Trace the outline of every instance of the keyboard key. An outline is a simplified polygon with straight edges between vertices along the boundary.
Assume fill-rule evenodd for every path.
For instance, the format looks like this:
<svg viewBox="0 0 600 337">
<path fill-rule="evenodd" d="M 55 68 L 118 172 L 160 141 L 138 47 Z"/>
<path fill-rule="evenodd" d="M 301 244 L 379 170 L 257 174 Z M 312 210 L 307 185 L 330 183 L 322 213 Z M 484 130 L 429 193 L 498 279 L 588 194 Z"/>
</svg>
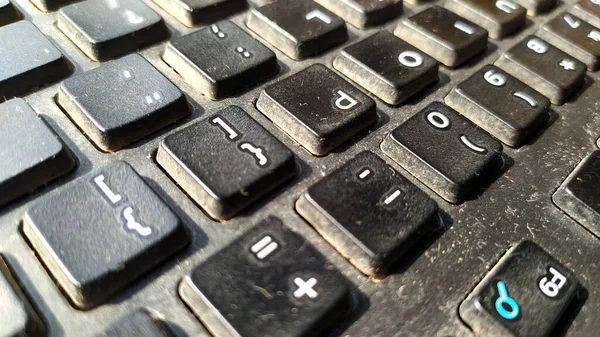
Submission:
<svg viewBox="0 0 600 337">
<path fill-rule="evenodd" d="M 231 106 L 200 122 L 194 124 L 166 138 L 160 145 L 157 156 L 157 163 L 213 218 L 219 220 L 227 220 L 258 199 L 291 178 L 297 173 L 293 153 L 237 106 Z"/>
<path fill-rule="evenodd" d="M 547 97 L 554 104 L 562 104 L 582 87 L 586 70 L 585 65 L 540 38 L 533 36 L 529 36 L 507 51 L 494 64 Z"/>
<path fill-rule="evenodd" d="M 299 72 L 265 88 L 260 95 L 256 105 L 258 109 L 307 150 L 316 156 L 323 156 L 365 128 L 377 122 L 376 104 L 373 100 L 332 71 L 320 64 L 315 64 Z"/>
<path fill-rule="evenodd" d="M 0 293 L 2 296 L 2 301 L 0 305 L 0 312 L 3 312 L 0 316 L 0 336 L 17 336 L 40 337 L 46 336 L 46 328 L 33 308 L 19 287 L 16 281 L 12 275 L 2 256 L 0 256 Z"/>
<path fill-rule="evenodd" d="M 520 146 L 525 140 L 542 126 L 549 118 L 547 111 L 550 106 L 549 100 L 545 97 L 495 66 L 489 64 L 455 87 L 445 99 L 446 104 L 456 110 L 501 141 L 510 146 L 515 147 Z"/>
<path fill-rule="evenodd" d="M 548 11 L 556 6 L 557 2 L 556 0 L 513 0 L 517 3 L 527 9 L 527 14 L 531 16 L 536 16 L 543 13 Z"/>
<path fill-rule="evenodd" d="M 172 83 L 140 55 L 132 54 L 66 80 L 61 83 L 58 95 L 58 102 L 77 125 L 99 148 L 105 151 L 116 151 L 190 114 L 185 96 Z"/>
<path fill-rule="evenodd" d="M 278 218 L 268 217 L 243 236 L 229 245 L 192 271 L 181 283 L 179 291 L 182 298 L 213 335 L 224 336 L 262 337 L 271 336 L 304 337 L 320 336 L 322 331 L 336 325 L 343 316 L 351 310 L 352 300 L 346 279 L 315 250 L 306 240 L 286 229 Z"/>
<path fill-rule="evenodd" d="M 538 33 L 540 37 L 586 64 L 589 71 L 596 71 L 600 66 L 600 29 L 596 28 L 572 14 L 565 13 L 558 16 L 545 25 Z"/>
<path fill-rule="evenodd" d="M 490 179 L 490 174 L 502 168 L 502 145 L 469 121 L 459 115 L 452 109 L 438 102 L 433 102 L 407 121 L 394 130 L 384 141 L 381 146 L 383 152 L 403 167 L 410 173 L 446 200 L 452 203 L 459 203 L 465 200 L 471 191 L 480 186 L 482 182 Z"/>
<path fill-rule="evenodd" d="M 490 38 L 498 40 L 503 38 L 517 31 L 525 26 L 527 10 L 521 6 L 510 0 L 452 0 L 445 3 L 445 7 L 463 17 L 486 29 L 489 33 Z"/>
<path fill-rule="evenodd" d="M 304 59 L 320 53 L 346 41 L 348 37 L 346 26 L 343 20 L 313 1 L 305 0 L 280 0 L 259 8 L 252 8 L 247 26 L 258 34 L 264 39 L 291 58 L 297 60 Z"/>
<path fill-rule="evenodd" d="M 222 99 L 233 95 L 245 88 L 251 87 L 264 80 L 274 76 L 280 71 L 275 54 L 236 25 L 228 21 L 223 21 L 187 35 L 177 38 L 169 42 L 164 54 L 163 59 L 200 92 L 211 99 Z"/>
<path fill-rule="evenodd" d="M 553 200 L 556 205 L 590 231 L 595 235 L 600 237 L 600 193 L 597 188 L 600 183 L 600 151 L 597 150 L 588 155 L 567 178 L 553 196 Z"/>
<path fill-rule="evenodd" d="M 487 42 L 488 32 L 484 29 L 444 8 L 436 5 L 408 18 L 401 21 L 394 33 L 402 39 L 433 57 L 445 65 L 451 67 L 457 67 L 479 53 L 483 52 L 487 46 Z"/>
<path fill-rule="evenodd" d="M 100 304 L 186 245 L 189 240 L 188 233 L 179 219 L 132 168 L 124 162 L 116 161 L 80 179 L 74 183 L 45 198 L 27 210 L 23 222 L 23 233 L 57 282 L 77 308 L 90 309 Z"/>
<path fill-rule="evenodd" d="M 402 0 L 351 0 L 347 1 L 331 0 L 317 0 L 315 1 L 342 18 L 346 21 L 355 26 L 362 29 L 381 24 L 398 17 L 402 14 Z"/>
<path fill-rule="evenodd" d="M 400 257 L 425 234 L 438 227 L 436 203 L 418 188 L 388 165 L 374 153 L 365 151 L 360 153 L 353 159 L 309 188 L 296 203 L 296 210 L 328 241 L 343 255 L 362 272 L 368 275 L 384 275 L 388 267 Z"/>
<path fill-rule="evenodd" d="M 120 56 L 161 40 L 168 36 L 168 31 L 162 18 L 149 7 L 139 0 L 88 0 L 63 7 L 59 13 L 57 26 L 70 39 L 91 59 L 97 61 L 105 61 Z"/>
<path fill-rule="evenodd" d="M 55 11 L 59 9 L 63 6 L 64 6 L 80 0 L 30 0 L 40 11 L 44 12 L 48 12 Z"/>
<path fill-rule="evenodd" d="M 68 149 L 46 124 L 23 99 L 16 98 L 0 104 L 0 163 L 0 206 L 2 206 L 17 198 L 35 190 L 72 170 L 76 165 L 76 161 Z"/>
<path fill-rule="evenodd" d="M 600 27 L 600 2 L 596 0 L 579 0 L 570 10 L 571 13 L 596 27 Z"/>
<path fill-rule="evenodd" d="M 342 50 L 340 55 L 333 62 L 334 67 L 352 80 L 371 92 L 387 103 L 393 105 L 399 104 L 429 85 L 438 81 L 438 65 L 437 61 L 387 31 L 381 31 L 361 41 Z"/>
<path fill-rule="evenodd" d="M 0 62 L 0 96 L 7 99 L 27 92 L 33 89 L 58 80 L 68 75 L 71 71 L 69 63 L 63 55 L 31 22 L 22 20 L 0 28 L 0 55 L 2 55 L 2 62 Z"/>
<path fill-rule="evenodd" d="M 122 318 L 117 322 L 111 325 L 108 330 L 96 336 L 97 337 L 170 337 L 172 336 L 164 326 L 156 319 L 152 317 L 149 313 L 144 310 L 139 310 L 139 309 Z"/>
<path fill-rule="evenodd" d="M 563 314 L 576 293 L 578 283 L 573 274 L 550 255 L 534 243 L 525 241 L 509 250 L 505 255 L 473 291 L 461 305 L 459 310 L 461 318 L 470 326 L 477 337 L 494 336 L 513 336 L 544 337 L 549 335 L 557 321 Z"/>
<path fill-rule="evenodd" d="M 247 3 L 243 0 L 181 0 L 177 1 L 165 0 L 153 0 L 160 6 L 185 25 L 189 27 L 207 25 L 219 21 L 247 8 Z"/>
<path fill-rule="evenodd" d="M 0 26 L 6 25 L 12 23 L 21 19 L 21 15 L 13 5 L 10 0 L 0 0 Z"/>
</svg>

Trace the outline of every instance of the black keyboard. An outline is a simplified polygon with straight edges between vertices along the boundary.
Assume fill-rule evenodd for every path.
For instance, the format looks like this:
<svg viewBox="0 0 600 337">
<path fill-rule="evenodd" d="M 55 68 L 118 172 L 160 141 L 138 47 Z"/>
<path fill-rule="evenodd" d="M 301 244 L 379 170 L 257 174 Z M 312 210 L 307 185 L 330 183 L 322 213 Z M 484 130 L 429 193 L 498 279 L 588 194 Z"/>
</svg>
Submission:
<svg viewBox="0 0 600 337">
<path fill-rule="evenodd" d="M 600 327 L 600 159 L 600 75 L 600 1 L 510 0 L 315 0 L 0 0 L 0 191 L 0 336 L 279 337 L 491 337 L 598 336 Z"/>
</svg>

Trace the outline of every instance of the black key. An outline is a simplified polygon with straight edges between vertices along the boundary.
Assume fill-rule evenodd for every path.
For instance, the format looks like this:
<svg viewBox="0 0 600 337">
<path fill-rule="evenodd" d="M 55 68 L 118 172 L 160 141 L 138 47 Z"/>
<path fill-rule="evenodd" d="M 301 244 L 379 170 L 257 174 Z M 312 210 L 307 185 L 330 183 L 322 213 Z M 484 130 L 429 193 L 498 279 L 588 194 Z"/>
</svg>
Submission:
<svg viewBox="0 0 600 337">
<path fill-rule="evenodd" d="M 137 50 L 147 45 L 160 41 L 168 36 L 168 31 L 162 17 L 155 12 L 140 0 L 88 0 L 67 6 L 60 10 L 57 23 L 58 28 L 66 35 L 91 59 L 97 61 L 105 61 Z"/>
<path fill-rule="evenodd" d="M 181 22 L 189 27 L 196 26 L 202 26 L 219 21 L 247 8 L 247 3 L 243 0 L 181 0 L 177 1 L 167 0 L 153 0 L 159 5 Z"/>
<path fill-rule="evenodd" d="M 580 0 L 572 7 L 570 11 L 576 16 L 593 25 L 593 26 L 600 27 L 600 2 L 596 0 Z"/>
<path fill-rule="evenodd" d="M 287 148 L 240 108 L 236 106 L 231 106 L 200 122 L 194 124 L 166 138 L 160 145 L 157 156 L 157 161 L 178 184 L 214 219 L 227 220 L 246 207 L 296 174 L 296 168 L 293 154 Z"/>
<path fill-rule="evenodd" d="M 539 93 L 497 67 L 489 64 L 455 87 L 445 99 L 446 104 L 453 108 L 501 141 L 510 146 L 517 147 L 532 134 L 540 128 L 549 118 L 547 111 L 550 106 L 549 100 Z"/>
<path fill-rule="evenodd" d="M 484 29 L 444 8 L 436 5 L 408 18 L 401 21 L 394 33 L 399 37 L 433 57 L 445 65 L 451 67 L 459 66 L 477 54 L 482 52 L 486 49 L 487 43 L 488 32 Z"/>
<path fill-rule="evenodd" d="M 315 1 L 342 18 L 349 23 L 357 27 L 362 29 L 381 24 L 398 17 L 402 14 L 402 0 L 351 0 L 347 1 L 331 0 L 317 0 Z"/>
<path fill-rule="evenodd" d="M 0 254 L 0 293 L 2 296 L 2 300 L 0 304 L 0 312 L 3 312 L 0 316 L 0 336 L 16 336 L 43 337 L 47 335 L 46 328 L 33 308 L 19 287 L 16 281 L 12 275 L 2 256 Z"/>
<path fill-rule="evenodd" d="M 484 28 L 489 32 L 490 39 L 501 39 L 511 34 L 525 26 L 527 10 L 511 0 L 452 0 L 445 3 L 446 8 Z"/>
<path fill-rule="evenodd" d="M 190 114 L 185 96 L 171 82 L 140 55 L 133 54 L 105 64 L 97 68 L 66 80 L 61 83 L 58 95 L 58 102 L 77 125 L 100 148 L 105 151 L 116 151 Z"/>
<path fill-rule="evenodd" d="M 144 310 L 137 310 L 122 318 L 117 322 L 113 324 L 104 332 L 96 336 L 99 337 L 170 337 L 172 336 L 163 325 L 163 324 L 153 317 L 149 313 Z"/>
<path fill-rule="evenodd" d="M 257 108 L 283 130 L 310 152 L 315 155 L 320 156 L 324 155 L 362 130 L 377 121 L 377 115 L 374 101 L 331 70 L 320 64 L 315 64 L 299 72 L 265 88 L 262 92 L 256 104 Z"/>
<path fill-rule="evenodd" d="M 531 16 L 536 16 L 544 13 L 548 11 L 556 6 L 557 2 L 556 0 L 514 0 L 514 1 L 527 9 L 527 14 Z"/>
<path fill-rule="evenodd" d="M 362 272 L 369 275 L 384 275 L 388 266 L 400 258 L 411 246 L 419 241 L 420 237 L 437 227 L 437 205 L 432 199 L 388 165 L 374 153 L 365 151 L 359 154 L 353 159 L 309 188 L 296 203 L 296 210 L 328 241 L 343 255 Z"/>
<path fill-rule="evenodd" d="M 556 17 L 545 25 L 537 33 L 540 37 L 586 64 L 589 71 L 596 71 L 600 66 L 600 29 L 595 27 L 575 16 L 569 13 L 565 13 Z"/>
<path fill-rule="evenodd" d="M 484 181 L 489 179 L 489 175 L 502 166 L 502 145 L 466 119 L 460 116 L 452 109 L 438 102 L 433 102 L 407 121 L 394 130 L 384 141 L 381 146 L 383 152 L 399 164 L 443 198 L 452 203 L 460 203 L 467 197 L 469 193 Z"/>
<path fill-rule="evenodd" d="M 300 60 L 320 53 L 347 40 L 348 36 L 344 21 L 323 7 L 312 1 L 306 0 L 279 0 L 273 3 L 257 8 L 252 8 L 247 26 L 275 47 L 293 59 Z"/>
<path fill-rule="evenodd" d="M 23 99 L 15 98 L 0 105 L 0 163 L 0 206 L 1 206 L 40 187 L 72 170 L 76 165 L 76 161 L 68 149 L 47 125 Z"/>
<path fill-rule="evenodd" d="M 80 0 L 30 0 L 40 11 L 44 12 L 48 12 L 55 11 L 59 9 L 63 6 L 64 6 Z"/>
<path fill-rule="evenodd" d="M 222 21 L 188 35 L 177 38 L 169 42 L 164 54 L 163 59 L 200 92 L 211 99 L 221 99 L 235 94 L 245 88 L 251 87 L 264 80 L 274 76 L 278 73 L 279 68 L 275 54 L 261 43 L 237 26 L 229 21 Z"/>
<path fill-rule="evenodd" d="M 132 168 L 124 162 L 117 161 L 82 178 L 67 187 L 45 198 L 27 210 L 23 222 L 23 232 L 40 258 L 76 307 L 83 309 L 89 309 L 101 303 L 170 256 L 184 247 L 189 241 L 188 233 L 179 219 Z"/>
<path fill-rule="evenodd" d="M 7 99 L 27 92 L 33 89 L 58 80 L 68 75 L 71 71 L 69 63 L 60 51 L 29 21 L 19 21 L 0 28 L 0 54 L 2 58 L 0 65 L 0 97 Z"/>
<path fill-rule="evenodd" d="M 586 157 L 568 177 L 562 184 L 553 196 L 553 202 L 565 212 L 594 234 L 600 237 L 600 192 L 597 187 L 600 182 L 600 151 L 596 150 Z"/>
<path fill-rule="evenodd" d="M 438 80 L 438 65 L 437 61 L 387 31 L 381 31 L 361 41 L 342 50 L 341 55 L 334 60 L 333 66 L 352 80 L 371 92 L 387 103 L 393 105 L 399 104 L 424 88 Z"/>
<path fill-rule="evenodd" d="M 461 305 L 459 310 L 461 318 L 471 327 L 477 337 L 496 336 L 506 336 L 517 337 L 521 336 L 536 337 L 543 337 L 548 336 L 552 329 L 564 312 L 576 293 L 578 283 L 573 274 L 550 255 L 534 243 L 525 241 L 510 249 L 506 254 L 473 291 Z"/>
<path fill-rule="evenodd" d="M 251 230 L 192 271 L 182 282 L 179 290 L 183 300 L 187 304 L 213 335 L 219 336 L 270 337 L 311 337 L 319 335 L 324 330 L 335 325 L 341 317 L 350 310 L 352 301 L 347 282 L 343 276 L 318 253 L 306 240 L 286 229 L 279 219 L 270 217 L 258 224 Z"/>
<path fill-rule="evenodd" d="M 494 64 L 547 97 L 554 104 L 562 104 L 580 89 L 585 81 L 586 65 L 582 63 L 536 36 L 529 36 L 507 51 Z"/>
<path fill-rule="evenodd" d="M 0 0 L 0 26 L 6 25 L 12 23 L 21 19 L 21 15 L 11 2 L 10 0 Z"/>
</svg>

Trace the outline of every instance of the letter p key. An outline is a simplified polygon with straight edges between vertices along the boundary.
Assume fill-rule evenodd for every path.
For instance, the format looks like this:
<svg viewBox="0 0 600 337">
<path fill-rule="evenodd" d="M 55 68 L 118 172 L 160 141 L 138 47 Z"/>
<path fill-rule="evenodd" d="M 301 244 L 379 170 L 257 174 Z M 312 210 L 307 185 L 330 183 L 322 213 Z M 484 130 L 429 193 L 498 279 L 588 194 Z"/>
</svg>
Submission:
<svg viewBox="0 0 600 337">
<path fill-rule="evenodd" d="M 337 93 L 340 96 L 335 102 L 336 107 L 342 110 L 348 110 L 354 107 L 358 104 L 358 101 L 353 98 L 341 90 L 338 90 Z"/>
</svg>

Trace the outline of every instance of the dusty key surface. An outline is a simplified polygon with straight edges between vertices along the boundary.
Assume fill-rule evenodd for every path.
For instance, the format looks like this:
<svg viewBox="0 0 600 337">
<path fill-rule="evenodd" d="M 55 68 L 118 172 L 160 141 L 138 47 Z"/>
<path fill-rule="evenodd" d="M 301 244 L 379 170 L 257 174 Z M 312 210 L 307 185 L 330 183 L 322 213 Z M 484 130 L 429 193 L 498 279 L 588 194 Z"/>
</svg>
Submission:
<svg viewBox="0 0 600 337">
<path fill-rule="evenodd" d="M 152 0 L 155 2 L 185 25 L 190 27 L 197 26 L 201 26 L 213 23 L 226 18 L 242 10 L 246 9 L 248 5 L 245 0 L 181 0 L 177 1 L 167 0 Z"/>
<path fill-rule="evenodd" d="M 525 27 L 527 10 L 525 8 L 510 0 L 450 0 L 445 3 L 445 7 L 457 14 L 475 23 L 488 31 L 490 38 L 498 40 L 503 38 Z"/>
<path fill-rule="evenodd" d="M 148 312 L 142 309 L 137 310 L 132 312 L 123 317 L 117 322 L 113 323 L 106 331 L 95 336 L 97 337 L 172 337 L 172 335 L 164 326 L 161 322 L 156 319 Z"/>
<path fill-rule="evenodd" d="M 366 28 L 384 23 L 393 19 L 401 15 L 403 7 L 402 0 L 346 0 L 342 1 L 336 0 L 317 0 L 315 1 L 342 18 L 347 22 L 359 28 Z"/>
</svg>

